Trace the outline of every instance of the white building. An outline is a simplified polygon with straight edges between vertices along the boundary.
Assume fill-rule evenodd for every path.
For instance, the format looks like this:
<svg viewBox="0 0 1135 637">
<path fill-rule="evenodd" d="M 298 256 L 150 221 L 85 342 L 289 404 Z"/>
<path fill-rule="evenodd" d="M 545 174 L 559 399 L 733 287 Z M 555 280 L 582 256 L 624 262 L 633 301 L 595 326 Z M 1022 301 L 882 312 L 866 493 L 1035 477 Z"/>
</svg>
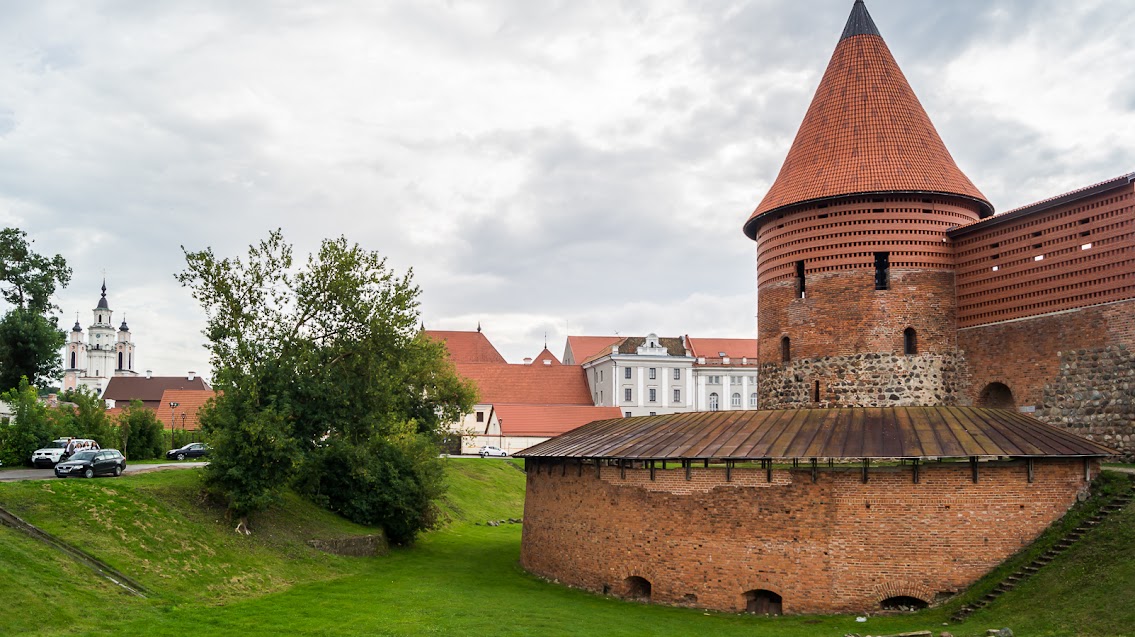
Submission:
<svg viewBox="0 0 1135 637">
<path fill-rule="evenodd" d="M 70 332 L 69 339 L 63 351 L 63 362 L 64 374 L 62 386 L 63 391 L 84 386 L 101 395 L 110 377 L 119 376 L 137 376 L 134 366 L 135 347 L 125 319 L 117 329 L 113 326 L 111 310 L 106 298 L 105 280 L 101 288 L 102 293 L 97 305 L 92 311 L 93 323 L 88 326 L 87 341 L 83 343 L 83 331 L 78 320 Z"/>
<path fill-rule="evenodd" d="M 618 407 L 626 417 L 657 415 L 684 412 L 757 409 L 756 372 L 756 339 L 695 339 L 688 336 L 663 338 L 651 333 L 645 337 L 568 337 L 564 361 L 578 362 L 583 367 L 594 404 L 603 407 Z"/>
</svg>

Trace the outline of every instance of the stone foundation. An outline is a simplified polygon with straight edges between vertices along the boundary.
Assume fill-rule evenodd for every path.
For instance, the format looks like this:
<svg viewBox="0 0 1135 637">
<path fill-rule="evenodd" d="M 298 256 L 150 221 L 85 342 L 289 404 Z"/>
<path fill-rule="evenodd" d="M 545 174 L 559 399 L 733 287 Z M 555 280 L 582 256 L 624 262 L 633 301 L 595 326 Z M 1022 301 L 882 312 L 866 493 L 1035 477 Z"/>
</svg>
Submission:
<svg viewBox="0 0 1135 637">
<path fill-rule="evenodd" d="M 785 364 L 766 364 L 761 366 L 758 376 L 759 404 L 762 409 L 902 406 L 940 405 L 951 406 L 958 404 L 959 388 L 959 357 L 952 353 L 915 355 L 911 356 L 874 353 L 795 361 Z"/>
</svg>

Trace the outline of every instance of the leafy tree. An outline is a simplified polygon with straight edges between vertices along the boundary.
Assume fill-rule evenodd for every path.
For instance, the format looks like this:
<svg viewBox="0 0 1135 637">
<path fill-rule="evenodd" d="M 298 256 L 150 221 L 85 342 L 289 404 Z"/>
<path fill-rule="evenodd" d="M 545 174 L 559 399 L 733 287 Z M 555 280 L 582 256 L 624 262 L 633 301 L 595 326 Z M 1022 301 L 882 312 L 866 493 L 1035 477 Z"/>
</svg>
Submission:
<svg viewBox="0 0 1135 637">
<path fill-rule="evenodd" d="M 218 259 L 210 250 L 186 253 L 188 268 L 178 277 L 205 309 L 214 383 L 220 395 L 202 414 L 202 427 L 214 448 L 206 473 L 206 482 L 226 495 L 232 512 L 242 516 L 267 505 L 298 470 L 319 500 L 330 504 L 348 484 L 324 481 L 328 455 L 352 448 L 382 451 L 387 466 L 402 466 L 391 449 L 400 449 L 419 474 L 435 472 L 437 477 L 418 475 L 426 496 L 406 498 L 410 505 L 398 515 L 416 529 L 429 520 L 428 510 L 440 482 L 440 465 L 419 462 L 423 454 L 405 454 L 406 449 L 432 448 L 445 423 L 471 408 L 474 396 L 470 384 L 457 378 L 441 344 L 417 336 L 419 290 L 408 273 L 400 277 L 388 270 L 383 258 L 341 238 L 324 241 L 302 266 L 294 264 L 291 247 L 276 230 L 264 241 L 250 247 L 247 258 Z M 369 487 L 394 493 L 410 482 L 400 478 L 406 470 L 386 471 Z M 411 540 L 414 532 L 398 533 Z"/>
<path fill-rule="evenodd" d="M 44 447 L 53 440 L 53 433 L 48 414 L 48 408 L 39 401 L 35 388 L 29 385 L 27 378 L 21 378 L 17 388 L 13 388 L 0 394 L 0 399 L 9 404 L 13 410 L 13 423 L 8 426 L 0 426 L 0 461 L 9 466 L 30 464 L 30 457 L 35 450 Z"/>
<path fill-rule="evenodd" d="M 0 297 L 13 306 L 0 322 L 0 389 L 17 387 L 22 376 L 27 376 L 33 385 L 42 384 L 59 376 L 60 366 L 58 351 L 65 343 L 65 333 L 57 327 L 57 318 L 47 314 L 58 309 L 50 300 L 57 286 L 64 287 L 70 282 L 71 272 L 62 256 L 46 257 L 33 252 L 26 238 L 26 233 L 16 228 L 4 228 L 0 233 Z"/>
<path fill-rule="evenodd" d="M 118 437 L 120 441 L 120 449 L 127 458 L 133 460 L 159 458 L 163 452 L 164 440 L 162 426 L 153 411 L 145 407 L 141 401 L 133 400 L 118 417 Z"/>
<path fill-rule="evenodd" d="M 106 412 L 106 403 L 92 389 L 80 385 L 77 389 L 67 391 L 60 395 L 60 400 L 68 402 L 73 404 L 73 417 L 69 434 L 77 437 L 94 439 L 102 447 L 115 447 L 118 443 L 118 437 L 112 427 L 111 421 Z"/>
</svg>

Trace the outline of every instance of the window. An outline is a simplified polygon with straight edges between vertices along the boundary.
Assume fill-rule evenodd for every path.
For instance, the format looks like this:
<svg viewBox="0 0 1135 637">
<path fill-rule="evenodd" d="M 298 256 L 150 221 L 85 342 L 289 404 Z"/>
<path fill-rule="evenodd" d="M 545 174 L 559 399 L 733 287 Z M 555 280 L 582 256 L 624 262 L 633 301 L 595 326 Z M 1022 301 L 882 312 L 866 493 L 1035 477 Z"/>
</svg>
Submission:
<svg viewBox="0 0 1135 637">
<path fill-rule="evenodd" d="M 707 379 L 707 384 L 721 384 L 721 376 L 715 375 L 710 375 Z"/>
<path fill-rule="evenodd" d="M 749 397 L 749 407 L 753 409 L 757 408 L 757 392 L 752 392 Z"/>
<path fill-rule="evenodd" d="M 731 397 L 731 408 L 740 408 L 742 403 L 741 402 L 741 394 L 734 392 Z"/>
<path fill-rule="evenodd" d="M 630 367 L 625 367 L 624 370 L 624 378 L 627 379 L 631 379 L 632 375 L 632 371 Z"/>
<path fill-rule="evenodd" d="M 118 356 L 118 369 L 122 369 L 123 367 L 123 353 L 119 351 Z"/>
<path fill-rule="evenodd" d="M 650 413 L 649 411 L 649 416 L 656 416 L 657 414 L 657 412 L 651 411 Z"/>
<path fill-rule="evenodd" d="M 600 382 L 604 381 L 603 380 L 603 371 L 601 368 L 598 372 L 598 377 Z"/>
<path fill-rule="evenodd" d="M 655 380 L 657 377 L 657 368 L 648 368 L 648 378 L 651 380 Z"/>
<path fill-rule="evenodd" d="M 631 417 L 632 417 L 632 412 L 628 411 L 624 412 L 624 417 L 628 418 Z"/>
<path fill-rule="evenodd" d="M 709 395 L 709 407 L 710 411 L 716 411 L 720 409 L 719 399 L 719 395 L 715 392 Z"/>
<path fill-rule="evenodd" d="M 735 376 L 737 377 L 733 377 L 732 382 L 737 386 L 741 386 L 743 383 L 744 377 L 742 376 Z"/>
<path fill-rule="evenodd" d="M 675 368 L 674 370 L 673 368 L 673 379 L 676 380 L 681 380 L 681 371 L 679 368 Z"/>
<path fill-rule="evenodd" d="M 673 402 L 678 403 L 682 402 L 681 401 L 681 390 L 679 389 L 674 389 L 673 392 Z"/>
<path fill-rule="evenodd" d="M 477 412 L 476 413 L 476 422 L 484 422 L 484 412 L 479 411 Z"/>
<path fill-rule="evenodd" d="M 781 340 L 781 357 L 782 363 L 787 363 L 791 361 L 791 342 L 789 336 L 783 336 Z"/>
<path fill-rule="evenodd" d="M 796 287 L 797 297 L 802 299 L 805 298 L 805 262 L 802 260 L 796 262 Z"/>
<path fill-rule="evenodd" d="M 76 352 L 73 351 L 71 354 L 71 362 L 70 367 L 73 369 L 77 368 L 77 356 Z"/>
<path fill-rule="evenodd" d="M 917 354 L 917 339 L 915 330 L 909 327 L 904 330 L 904 355 L 913 355 Z"/>
<path fill-rule="evenodd" d="M 889 289 L 889 252 L 874 252 L 875 278 L 875 290 L 885 290 Z"/>
<path fill-rule="evenodd" d="M 629 388 L 624 388 L 624 401 L 631 401 L 632 399 L 632 389 L 628 387 Z"/>
<path fill-rule="evenodd" d="M 657 402 L 657 391 L 655 388 L 651 388 L 648 390 L 649 402 Z"/>
</svg>

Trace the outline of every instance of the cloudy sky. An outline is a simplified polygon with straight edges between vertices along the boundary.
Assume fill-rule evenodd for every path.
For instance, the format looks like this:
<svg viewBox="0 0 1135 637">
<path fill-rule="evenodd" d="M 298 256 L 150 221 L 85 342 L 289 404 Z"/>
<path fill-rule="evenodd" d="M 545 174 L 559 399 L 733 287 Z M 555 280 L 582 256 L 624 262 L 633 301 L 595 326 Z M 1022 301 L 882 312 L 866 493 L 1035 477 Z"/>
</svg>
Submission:
<svg viewBox="0 0 1135 637">
<path fill-rule="evenodd" d="M 304 255 L 324 237 L 341 236 L 387 255 L 395 270 L 413 268 L 428 329 L 473 329 L 479 322 L 508 360 L 518 362 L 547 344 L 559 356 L 567 333 L 751 336 L 755 333 L 755 251 L 740 227 L 775 177 L 850 12 L 851 0 L 624 1 L 302 1 L 10 0 L 0 6 L 0 223 L 25 229 L 41 253 L 62 253 L 74 269 L 73 283 L 58 295 L 62 327 L 90 323 L 104 272 L 116 321 L 125 313 L 137 343 L 137 367 L 161 374 L 208 373 L 201 310 L 173 277 L 185 265 L 180 245 L 234 257 L 278 226 Z M 1000 211 L 1135 170 L 1135 0 L 870 0 L 867 7 L 958 163 Z"/>
</svg>

